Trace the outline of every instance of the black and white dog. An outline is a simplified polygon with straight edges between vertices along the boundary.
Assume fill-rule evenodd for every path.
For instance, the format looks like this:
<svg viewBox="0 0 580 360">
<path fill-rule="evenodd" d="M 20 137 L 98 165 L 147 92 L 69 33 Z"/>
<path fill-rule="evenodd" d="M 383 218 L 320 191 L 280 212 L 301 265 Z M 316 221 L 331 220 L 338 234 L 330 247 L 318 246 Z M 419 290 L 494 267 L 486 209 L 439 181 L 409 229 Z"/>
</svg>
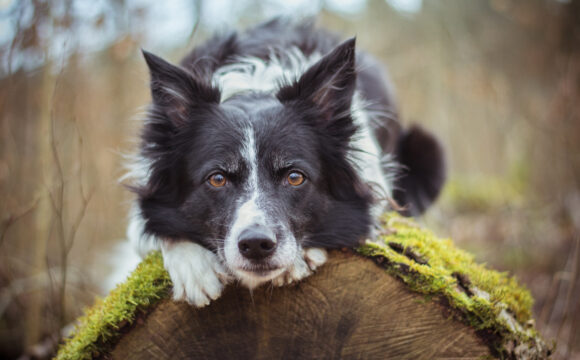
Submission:
<svg viewBox="0 0 580 360">
<path fill-rule="evenodd" d="M 152 249 L 160 249 L 174 286 L 173 297 L 201 307 L 219 297 L 226 283 L 236 280 L 250 289 L 267 282 L 283 285 L 305 278 L 326 261 L 326 249 L 353 247 L 372 235 L 379 215 L 391 203 L 400 203 L 408 214 L 419 214 L 436 198 L 444 182 L 444 165 L 442 151 L 436 140 L 420 128 L 401 131 L 387 79 L 378 64 L 368 55 L 355 51 L 355 38 L 339 43 L 334 35 L 314 28 L 311 23 L 275 19 L 244 32 L 215 37 L 193 51 L 177 67 L 148 52 L 143 53 L 150 71 L 152 102 L 144 127 L 140 152 L 130 174 L 137 199 L 133 207 L 128 230 L 130 240 L 142 255 Z"/>
</svg>

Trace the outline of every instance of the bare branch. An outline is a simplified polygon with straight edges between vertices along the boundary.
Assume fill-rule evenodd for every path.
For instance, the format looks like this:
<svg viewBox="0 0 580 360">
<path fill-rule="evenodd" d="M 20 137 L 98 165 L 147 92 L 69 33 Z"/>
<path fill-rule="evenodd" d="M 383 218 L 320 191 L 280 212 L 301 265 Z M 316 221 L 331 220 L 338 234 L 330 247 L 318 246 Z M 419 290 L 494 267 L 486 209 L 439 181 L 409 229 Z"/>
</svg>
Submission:
<svg viewBox="0 0 580 360">
<path fill-rule="evenodd" d="M 68 256 L 68 254 L 73 247 L 76 236 L 76 234 L 81 223 L 84 218 L 87 208 L 92 197 L 94 193 L 94 189 L 93 188 L 85 199 L 83 194 L 83 201 L 82 206 L 80 210 L 77 215 L 77 216 L 70 229 L 66 246 L 66 252 Z"/>
<path fill-rule="evenodd" d="M 9 215 L 4 221 L 3 219 L 0 229 L 0 246 L 2 246 L 7 232 L 10 227 L 21 218 L 27 215 L 37 208 L 38 200 L 37 198 L 33 203 L 21 210 Z"/>
</svg>

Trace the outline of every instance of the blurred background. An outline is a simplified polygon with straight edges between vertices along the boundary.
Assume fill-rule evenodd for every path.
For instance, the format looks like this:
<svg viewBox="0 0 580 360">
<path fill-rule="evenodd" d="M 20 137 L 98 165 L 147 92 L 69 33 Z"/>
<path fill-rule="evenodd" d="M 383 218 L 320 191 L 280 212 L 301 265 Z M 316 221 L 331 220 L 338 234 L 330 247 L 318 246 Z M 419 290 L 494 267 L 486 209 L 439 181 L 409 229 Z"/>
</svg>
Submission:
<svg viewBox="0 0 580 360">
<path fill-rule="evenodd" d="M 115 248 L 124 238 L 130 193 L 117 181 L 123 174 L 123 154 L 132 153 L 144 108 L 149 100 L 148 75 L 140 51 L 141 47 L 177 62 L 187 51 L 216 31 L 245 27 L 277 15 L 318 16 L 318 23 L 346 36 L 357 35 L 357 44 L 388 65 L 397 93 L 403 124 L 420 123 L 438 135 L 446 147 L 450 177 L 438 203 L 420 221 L 442 236 L 449 236 L 487 265 L 513 274 L 531 290 L 536 300 L 534 308 L 536 323 L 547 341 L 557 340 L 556 359 L 580 359 L 580 0 L 265 0 L 171 0 L 0 0 L 0 358 L 48 358 L 63 329 L 103 292 L 102 285 L 116 262 Z"/>
</svg>

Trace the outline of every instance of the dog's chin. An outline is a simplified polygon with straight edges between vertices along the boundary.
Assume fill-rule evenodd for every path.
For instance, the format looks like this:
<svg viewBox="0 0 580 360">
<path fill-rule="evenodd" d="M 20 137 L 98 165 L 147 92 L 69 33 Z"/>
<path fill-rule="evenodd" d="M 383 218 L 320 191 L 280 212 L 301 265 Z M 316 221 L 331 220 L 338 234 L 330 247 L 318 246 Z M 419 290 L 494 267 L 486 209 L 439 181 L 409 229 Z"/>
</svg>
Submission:
<svg viewBox="0 0 580 360">
<path fill-rule="evenodd" d="M 233 272 L 235 276 L 240 282 L 244 286 L 250 289 L 254 289 L 262 284 L 270 281 L 283 273 L 287 269 L 284 267 L 277 268 L 262 268 L 246 269 L 242 268 L 234 269 Z"/>
</svg>

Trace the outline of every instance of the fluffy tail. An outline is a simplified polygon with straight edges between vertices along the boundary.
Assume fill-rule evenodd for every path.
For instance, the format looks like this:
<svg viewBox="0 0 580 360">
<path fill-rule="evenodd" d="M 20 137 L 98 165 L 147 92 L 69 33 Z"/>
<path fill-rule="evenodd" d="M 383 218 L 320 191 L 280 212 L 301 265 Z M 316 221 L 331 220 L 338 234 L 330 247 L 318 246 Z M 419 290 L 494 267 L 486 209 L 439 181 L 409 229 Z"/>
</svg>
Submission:
<svg viewBox="0 0 580 360">
<path fill-rule="evenodd" d="M 416 216 L 422 214 L 437 198 L 444 184 L 446 177 L 446 168 L 443 148 L 435 137 L 418 126 L 414 125 L 408 130 L 402 133 L 398 141 L 396 155 L 398 161 L 402 167 L 402 174 L 395 180 L 393 197 L 396 202 L 404 208 L 400 212 L 406 216 Z"/>
</svg>

